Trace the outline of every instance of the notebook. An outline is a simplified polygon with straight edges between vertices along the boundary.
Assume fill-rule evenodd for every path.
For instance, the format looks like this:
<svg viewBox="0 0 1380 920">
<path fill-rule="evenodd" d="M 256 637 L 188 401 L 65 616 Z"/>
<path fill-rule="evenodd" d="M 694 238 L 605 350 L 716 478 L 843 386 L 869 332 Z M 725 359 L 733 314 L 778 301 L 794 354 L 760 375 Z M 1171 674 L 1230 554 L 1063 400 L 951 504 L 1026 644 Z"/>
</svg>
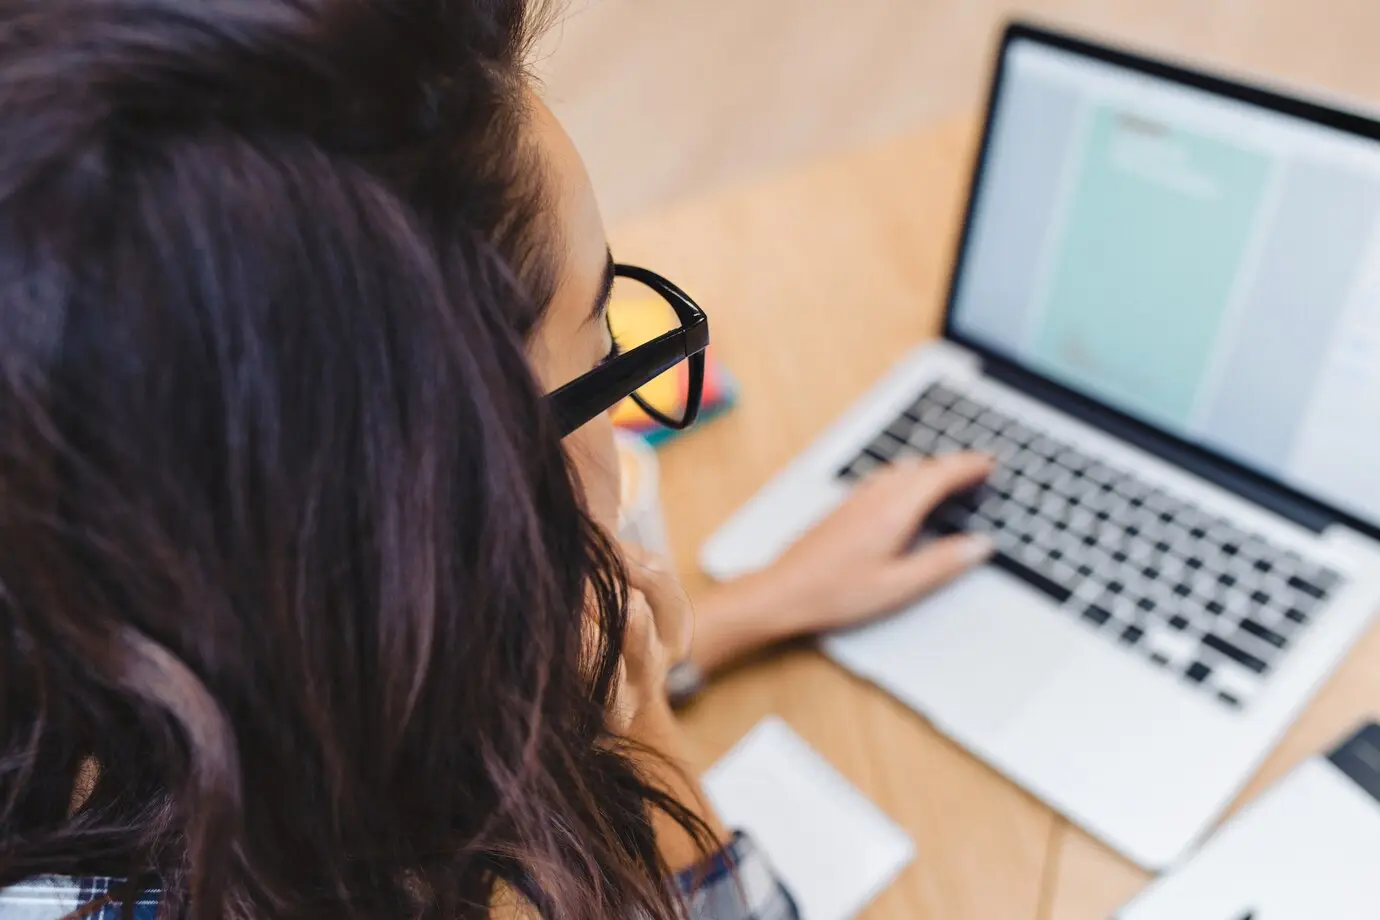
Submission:
<svg viewBox="0 0 1380 920">
<path fill-rule="evenodd" d="M 1313 756 L 1230 820 L 1186 863 L 1165 875 L 1117 915 L 1119 920 L 1373 920 L 1380 915 L 1380 724 L 1367 724 L 1328 756 Z"/>
<path fill-rule="evenodd" d="M 857 915 L 916 858 L 912 839 L 778 717 L 766 718 L 703 776 L 705 791 L 725 822 L 752 835 L 792 895 L 805 920 L 849 920 Z"/>
</svg>

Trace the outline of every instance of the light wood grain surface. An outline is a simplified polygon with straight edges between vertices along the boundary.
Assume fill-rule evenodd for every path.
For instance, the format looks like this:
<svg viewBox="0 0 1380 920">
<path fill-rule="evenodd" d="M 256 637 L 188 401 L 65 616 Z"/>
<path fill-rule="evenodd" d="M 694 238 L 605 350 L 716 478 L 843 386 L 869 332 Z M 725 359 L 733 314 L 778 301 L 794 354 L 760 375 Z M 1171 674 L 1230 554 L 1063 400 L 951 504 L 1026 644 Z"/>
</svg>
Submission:
<svg viewBox="0 0 1380 920">
<path fill-rule="evenodd" d="M 964 116 L 876 148 L 817 163 L 616 226 L 611 238 L 618 259 L 652 266 L 685 286 L 709 312 L 716 350 L 742 382 L 741 406 L 662 452 L 664 501 L 680 566 L 692 589 L 701 584 L 694 553 L 710 532 L 909 349 L 936 333 L 976 132 L 976 119 Z M 779 650 L 726 676 L 686 715 L 692 731 L 711 757 L 722 754 L 763 716 L 776 712 L 915 838 L 919 858 L 867 913 L 866 918 L 969 920 L 1101 920 L 1146 882 L 1146 876 L 951 743 L 915 714 L 834 666 L 807 646 Z M 1302 759 L 1339 738 L 1363 716 L 1380 714 L 1380 635 L 1371 632 L 1250 785 L 1251 796 Z"/>
<path fill-rule="evenodd" d="M 988 73 L 996 33 L 1003 18 L 1022 13 L 1160 51 L 1369 99 L 1380 99 L 1380 4 L 1372 0 L 559 0 L 564 12 L 543 45 L 539 69 L 546 79 L 548 98 L 584 153 L 608 215 L 622 217 L 796 163 L 889 138 L 977 104 Z"/>
</svg>

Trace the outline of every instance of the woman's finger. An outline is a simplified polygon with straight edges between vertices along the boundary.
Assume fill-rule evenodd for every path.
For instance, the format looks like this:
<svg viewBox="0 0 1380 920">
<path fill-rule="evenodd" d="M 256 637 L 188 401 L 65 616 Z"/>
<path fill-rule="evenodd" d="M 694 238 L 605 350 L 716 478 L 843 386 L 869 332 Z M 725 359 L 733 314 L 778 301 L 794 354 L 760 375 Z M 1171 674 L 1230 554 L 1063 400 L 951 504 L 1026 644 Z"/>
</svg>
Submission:
<svg viewBox="0 0 1380 920">
<path fill-rule="evenodd" d="M 968 534 L 952 536 L 936 540 L 899 558 L 888 567 L 878 586 L 883 595 L 879 605 L 887 609 L 900 608 L 934 591 L 971 569 L 989 560 L 996 549 L 993 541 L 985 535 Z"/>
<path fill-rule="evenodd" d="M 624 655 L 640 674 L 650 671 L 661 665 L 664 649 L 655 620 L 653 608 L 641 590 L 634 589 L 629 592 L 627 626 L 624 642 Z"/>
<path fill-rule="evenodd" d="M 992 459 L 984 454 L 962 453 L 931 458 L 905 457 L 866 478 L 831 520 L 834 528 L 859 532 L 857 539 L 866 539 L 875 546 L 879 540 L 888 552 L 907 548 L 920 525 L 937 506 L 952 495 L 977 486 L 991 473 Z"/>
<path fill-rule="evenodd" d="M 903 461 L 897 463 L 889 471 L 892 476 L 882 479 L 881 486 L 896 513 L 911 521 L 918 521 L 928 515 L 947 498 L 981 484 L 991 472 L 993 463 L 991 456 L 975 453 L 959 453 L 944 455 L 930 459 Z"/>
<path fill-rule="evenodd" d="M 688 652 L 693 632 L 693 613 L 689 598 L 667 561 L 639 547 L 625 545 L 624 550 L 630 586 L 644 595 L 652 613 L 658 635 L 672 661 L 680 661 Z"/>
</svg>

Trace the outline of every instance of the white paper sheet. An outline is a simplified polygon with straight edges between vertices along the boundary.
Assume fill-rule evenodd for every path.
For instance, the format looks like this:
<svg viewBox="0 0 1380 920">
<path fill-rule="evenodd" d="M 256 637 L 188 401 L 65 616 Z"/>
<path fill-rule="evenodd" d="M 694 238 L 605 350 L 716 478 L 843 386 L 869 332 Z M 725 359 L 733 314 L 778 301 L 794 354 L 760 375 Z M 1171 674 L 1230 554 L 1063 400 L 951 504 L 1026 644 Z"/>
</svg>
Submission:
<svg viewBox="0 0 1380 920">
<path fill-rule="evenodd" d="M 762 721 L 703 777 L 707 794 L 727 824 L 750 834 L 770 859 L 792 893 L 806 920 L 848 920 L 856 915 L 914 859 L 914 844 L 902 829 L 892 822 L 779 718 L 770 717 Z"/>
</svg>

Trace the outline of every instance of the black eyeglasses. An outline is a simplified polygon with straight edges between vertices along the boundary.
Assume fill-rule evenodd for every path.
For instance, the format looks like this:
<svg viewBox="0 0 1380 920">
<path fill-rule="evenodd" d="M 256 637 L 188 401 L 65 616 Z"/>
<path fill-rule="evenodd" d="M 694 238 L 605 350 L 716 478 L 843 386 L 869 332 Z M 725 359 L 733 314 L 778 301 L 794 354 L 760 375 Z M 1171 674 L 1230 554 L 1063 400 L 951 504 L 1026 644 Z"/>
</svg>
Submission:
<svg viewBox="0 0 1380 920">
<path fill-rule="evenodd" d="M 633 324 L 641 333 L 632 347 L 548 395 L 548 402 L 557 419 L 562 438 L 629 397 L 655 422 L 680 431 L 693 424 L 700 410 L 705 376 L 705 352 L 709 344 L 708 318 L 698 305 L 676 285 L 654 272 L 638 267 L 620 264 L 614 266 L 614 279 L 624 279 L 631 284 L 616 283 L 609 304 L 610 313 L 624 309 L 627 303 L 642 307 Z M 688 360 L 688 386 L 682 390 L 679 380 L 663 377 L 669 370 Z M 628 286 L 646 293 L 646 297 L 626 297 Z M 668 402 L 665 393 L 675 393 Z"/>
</svg>

